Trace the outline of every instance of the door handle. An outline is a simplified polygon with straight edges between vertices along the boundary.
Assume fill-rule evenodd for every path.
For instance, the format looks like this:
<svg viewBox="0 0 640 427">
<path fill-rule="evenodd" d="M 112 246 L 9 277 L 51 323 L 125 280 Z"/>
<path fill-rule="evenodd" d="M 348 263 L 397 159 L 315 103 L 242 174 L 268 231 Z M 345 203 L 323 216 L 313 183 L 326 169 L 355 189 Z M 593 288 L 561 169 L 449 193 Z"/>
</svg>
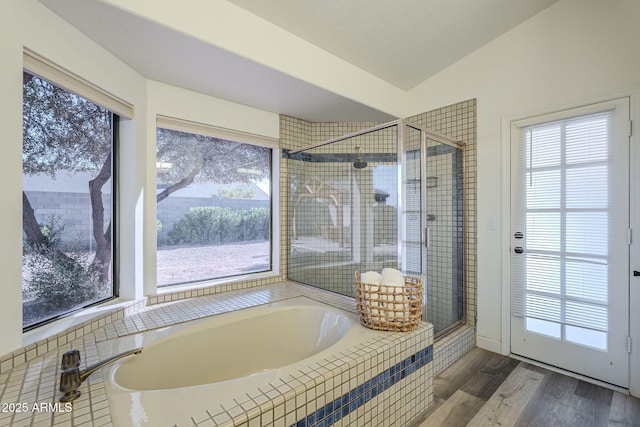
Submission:
<svg viewBox="0 0 640 427">
<path fill-rule="evenodd" d="M 514 250 L 514 252 L 518 254 L 522 254 L 524 251 L 522 247 L 515 247 Z"/>
<path fill-rule="evenodd" d="M 424 245 L 426 248 L 430 248 L 430 227 L 425 227 L 424 232 Z"/>
<path fill-rule="evenodd" d="M 633 272 L 633 276 L 635 277 L 639 277 L 640 275 L 640 271 L 638 271 L 634 270 Z"/>
</svg>

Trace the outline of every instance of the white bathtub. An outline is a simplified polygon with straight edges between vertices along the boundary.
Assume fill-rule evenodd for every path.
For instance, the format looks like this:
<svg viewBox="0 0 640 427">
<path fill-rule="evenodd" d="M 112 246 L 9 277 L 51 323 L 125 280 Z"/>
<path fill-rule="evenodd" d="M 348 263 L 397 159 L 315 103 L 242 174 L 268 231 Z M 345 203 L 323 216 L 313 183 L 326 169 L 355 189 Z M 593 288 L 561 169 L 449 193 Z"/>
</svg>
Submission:
<svg viewBox="0 0 640 427">
<path fill-rule="evenodd" d="M 312 305 L 307 302 L 303 305 L 281 305 L 240 311 L 204 321 L 174 333 L 167 337 L 146 346 L 142 353 L 134 357 L 129 357 L 118 364 L 113 373 L 113 381 L 122 387 L 133 390 L 161 390 L 210 384 L 237 379 L 284 367 L 308 358 L 334 345 L 346 335 L 354 322 L 346 313 L 337 311 L 326 306 Z"/>
<path fill-rule="evenodd" d="M 308 365 L 369 339 L 379 336 L 382 332 L 366 329 L 360 325 L 357 316 L 304 297 L 299 297 L 263 306 L 242 310 L 108 341 L 98 345 L 100 358 L 136 347 L 145 347 L 141 354 L 123 359 L 105 370 L 105 380 L 113 423 L 118 426 L 172 425 L 220 404 L 231 402 L 233 398 L 290 374 L 295 374 Z"/>
</svg>

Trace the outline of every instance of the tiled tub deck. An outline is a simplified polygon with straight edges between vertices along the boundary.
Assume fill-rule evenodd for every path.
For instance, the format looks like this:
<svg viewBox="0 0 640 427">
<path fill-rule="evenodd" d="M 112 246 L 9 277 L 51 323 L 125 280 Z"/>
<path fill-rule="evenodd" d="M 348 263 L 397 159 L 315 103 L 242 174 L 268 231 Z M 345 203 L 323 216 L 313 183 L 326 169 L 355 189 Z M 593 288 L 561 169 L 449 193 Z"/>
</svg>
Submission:
<svg viewBox="0 0 640 427">
<path fill-rule="evenodd" d="M 291 426 L 302 427 L 407 425 L 432 403 L 433 353 L 433 327 L 423 322 L 417 330 L 410 332 L 380 332 L 375 338 L 328 357 L 299 371 L 299 375 L 290 376 L 258 386 L 223 402 L 207 402 L 205 395 L 201 410 L 184 419 L 167 421 L 167 425 L 190 426 Z M 127 309 L 112 313 L 0 358 L 0 426 L 49 426 L 53 425 L 96 426 L 113 425 L 102 370 L 93 373 L 80 388 L 82 395 L 70 408 L 55 404 L 58 400 L 59 365 L 62 353 L 73 348 L 81 351 L 82 367 L 99 361 L 98 346 L 108 340 L 209 316 L 302 296 L 354 313 L 356 303 L 351 299 L 306 286 L 288 282 L 243 289 L 145 306 L 144 301 L 131 304 Z"/>
</svg>

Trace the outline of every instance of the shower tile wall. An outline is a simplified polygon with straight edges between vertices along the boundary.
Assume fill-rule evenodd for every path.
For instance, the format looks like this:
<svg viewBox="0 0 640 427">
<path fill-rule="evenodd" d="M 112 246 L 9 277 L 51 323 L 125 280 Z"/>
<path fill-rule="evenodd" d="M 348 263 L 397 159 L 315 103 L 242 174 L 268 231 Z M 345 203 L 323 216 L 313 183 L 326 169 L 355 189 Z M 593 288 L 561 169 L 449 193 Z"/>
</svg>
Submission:
<svg viewBox="0 0 640 427">
<path fill-rule="evenodd" d="M 476 100 L 472 99 L 407 118 L 407 122 L 444 134 L 465 144 L 463 152 L 464 172 L 464 239 L 466 295 L 465 299 L 467 326 L 447 337 L 445 341 L 436 342 L 434 356 L 438 362 L 438 372 L 446 367 L 474 345 L 474 341 L 469 340 L 475 335 L 470 333 L 469 328 L 475 328 L 477 284 L 476 279 L 477 263 L 476 259 L 477 237 L 476 171 Z"/>
</svg>

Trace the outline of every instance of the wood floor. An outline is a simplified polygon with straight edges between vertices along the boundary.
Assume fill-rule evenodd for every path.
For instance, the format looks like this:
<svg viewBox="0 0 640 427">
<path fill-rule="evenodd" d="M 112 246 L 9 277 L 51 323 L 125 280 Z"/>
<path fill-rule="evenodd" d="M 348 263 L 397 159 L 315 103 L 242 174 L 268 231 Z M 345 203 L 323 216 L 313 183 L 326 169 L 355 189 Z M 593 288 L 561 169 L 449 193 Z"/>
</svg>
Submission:
<svg viewBox="0 0 640 427">
<path fill-rule="evenodd" d="M 608 389 L 487 351 L 476 348 L 434 378 L 434 406 L 413 423 L 411 427 L 518 426 L 563 427 L 640 426 L 640 400 Z"/>
</svg>

